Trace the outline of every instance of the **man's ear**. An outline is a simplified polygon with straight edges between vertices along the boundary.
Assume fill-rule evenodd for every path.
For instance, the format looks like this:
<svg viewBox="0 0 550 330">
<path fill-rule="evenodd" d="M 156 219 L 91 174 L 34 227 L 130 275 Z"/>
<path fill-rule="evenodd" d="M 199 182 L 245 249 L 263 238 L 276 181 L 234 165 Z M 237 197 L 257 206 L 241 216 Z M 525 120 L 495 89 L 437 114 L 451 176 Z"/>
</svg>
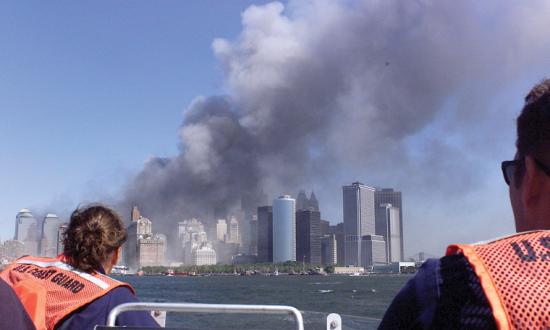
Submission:
<svg viewBox="0 0 550 330">
<path fill-rule="evenodd" d="M 541 201 L 542 193 L 543 193 L 544 179 L 545 174 L 537 168 L 537 166 L 534 160 L 531 156 L 525 156 L 525 171 L 523 180 L 522 185 L 522 196 L 524 204 L 526 207 L 526 209 L 530 209 L 537 205 Z"/>
</svg>

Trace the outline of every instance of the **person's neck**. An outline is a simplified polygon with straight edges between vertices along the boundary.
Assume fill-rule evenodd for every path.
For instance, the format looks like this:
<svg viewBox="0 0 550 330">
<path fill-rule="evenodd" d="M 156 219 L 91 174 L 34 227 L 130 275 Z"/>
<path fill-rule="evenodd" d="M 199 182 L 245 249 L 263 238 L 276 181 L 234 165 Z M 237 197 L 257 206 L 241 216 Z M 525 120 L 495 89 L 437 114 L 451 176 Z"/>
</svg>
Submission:
<svg viewBox="0 0 550 330">
<path fill-rule="evenodd" d="M 110 274 L 114 265 L 108 260 L 104 262 L 100 265 L 102 266 L 104 271 L 106 275 Z"/>
</svg>

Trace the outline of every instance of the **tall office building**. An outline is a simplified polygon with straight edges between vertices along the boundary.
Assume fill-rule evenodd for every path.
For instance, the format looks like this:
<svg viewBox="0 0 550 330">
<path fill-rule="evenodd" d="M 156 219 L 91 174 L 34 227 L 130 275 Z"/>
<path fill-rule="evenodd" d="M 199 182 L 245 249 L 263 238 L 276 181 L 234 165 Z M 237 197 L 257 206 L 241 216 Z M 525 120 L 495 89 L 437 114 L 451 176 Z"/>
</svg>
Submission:
<svg viewBox="0 0 550 330">
<path fill-rule="evenodd" d="M 366 235 L 361 238 L 362 258 L 362 262 L 361 266 L 366 267 L 370 267 L 376 265 L 386 264 L 387 257 L 386 256 L 386 243 L 383 237 L 378 235 Z"/>
<path fill-rule="evenodd" d="M 225 242 L 227 238 L 227 223 L 225 219 L 218 219 L 217 222 L 216 228 L 216 232 L 217 240 L 220 241 Z"/>
<path fill-rule="evenodd" d="M 401 244 L 402 242 L 402 236 L 400 230 L 400 219 L 399 208 L 397 208 L 388 203 L 389 204 L 380 204 L 383 208 L 385 215 L 385 231 L 380 230 L 380 234 L 377 234 L 384 237 L 386 244 L 386 255 L 388 263 L 395 262 L 403 261 Z"/>
<path fill-rule="evenodd" d="M 319 211 L 307 210 L 298 210 L 296 213 L 296 260 L 314 264 L 321 264 L 321 252 L 320 213 Z"/>
<path fill-rule="evenodd" d="M 302 210 L 307 210 L 311 209 L 315 211 L 319 211 L 319 204 L 314 192 L 311 193 L 310 198 L 308 198 L 304 190 L 301 190 L 298 194 L 296 200 L 296 209 L 297 211 Z"/>
<path fill-rule="evenodd" d="M 201 221 L 194 218 L 192 219 L 183 221 L 178 223 L 178 235 L 182 249 L 182 253 L 181 257 L 185 265 L 192 265 L 193 263 L 192 259 L 193 251 L 203 246 L 211 244 L 208 242 L 207 235 L 205 228 Z"/>
<path fill-rule="evenodd" d="M 273 262 L 277 263 L 279 262 L 296 261 L 296 225 L 295 200 L 288 195 L 283 195 L 273 201 Z"/>
<path fill-rule="evenodd" d="M 259 206 L 268 205 L 268 198 L 261 187 L 253 187 L 241 196 L 241 214 L 239 218 L 239 228 L 241 248 L 241 252 L 244 254 L 253 254 L 257 252 L 256 239 L 257 241 L 255 224 L 254 222 L 257 215 L 257 209 Z"/>
<path fill-rule="evenodd" d="M 252 216 L 252 220 L 250 222 L 250 254 L 252 255 L 256 255 L 257 257 L 258 251 L 258 218 L 257 213 Z"/>
<path fill-rule="evenodd" d="M 316 197 L 316 196 L 313 191 L 312 191 L 310 195 L 309 202 L 309 208 L 311 208 L 315 211 L 319 211 L 319 203 Z"/>
<path fill-rule="evenodd" d="M 400 251 L 392 253 L 392 260 L 400 261 L 404 261 L 404 250 L 403 227 L 402 193 L 391 188 L 377 188 L 375 192 L 376 220 L 376 225 L 375 234 L 383 236 L 388 242 L 387 231 L 388 226 L 387 221 L 387 214 L 386 205 L 390 203 L 392 207 L 397 208 L 399 212 L 398 217 L 395 216 L 391 219 L 394 225 L 398 227 L 398 229 L 393 230 L 393 235 L 398 235 L 398 238 L 394 237 L 392 244 L 393 247 L 398 249 Z"/>
<path fill-rule="evenodd" d="M 15 236 L 14 239 L 19 241 L 24 244 L 23 249 L 23 254 L 36 255 L 38 251 L 38 229 L 37 222 L 30 210 L 26 209 L 22 209 L 16 216 Z"/>
<path fill-rule="evenodd" d="M 320 222 L 320 231 L 321 235 L 325 235 L 329 233 L 330 223 L 328 220 L 325 220 L 321 219 Z"/>
<path fill-rule="evenodd" d="M 230 220 L 229 227 L 229 232 L 230 242 L 233 243 L 240 244 L 241 242 L 240 237 L 239 226 L 239 222 L 236 217 L 232 216 Z"/>
<path fill-rule="evenodd" d="M 166 236 L 161 234 L 154 234 L 152 231 L 152 221 L 142 216 L 137 207 L 134 207 L 131 214 L 132 220 L 127 229 L 127 241 L 125 245 L 125 255 L 127 266 L 134 271 L 146 266 L 159 266 L 163 265 L 165 261 L 166 245 Z"/>
<path fill-rule="evenodd" d="M 257 249 L 258 253 L 257 261 L 260 263 L 269 262 L 273 262 L 273 212 L 271 206 L 262 206 L 257 209 L 258 218 L 257 235 Z"/>
<path fill-rule="evenodd" d="M 343 214 L 344 218 L 345 250 L 345 265 L 365 266 L 365 261 L 362 254 L 362 237 L 366 235 L 374 235 L 375 231 L 375 189 L 358 182 L 355 182 L 348 186 L 343 186 Z"/>
<path fill-rule="evenodd" d="M 166 236 L 162 234 L 151 234 L 142 238 L 138 242 L 138 255 L 139 257 L 138 262 L 140 267 L 153 266 L 160 266 L 165 263 L 166 245 Z"/>
<path fill-rule="evenodd" d="M 328 234 L 333 234 L 335 235 L 336 243 L 336 253 L 337 251 L 336 263 L 339 265 L 344 265 L 345 263 L 345 242 L 344 226 L 343 222 L 341 222 L 336 225 L 332 226 L 329 226 Z"/>
<path fill-rule="evenodd" d="M 58 231 L 63 222 L 58 216 L 52 213 L 48 213 L 43 220 L 42 227 L 42 231 L 40 243 L 40 253 L 42 256 L 53 257 L 57 256 Z"/>
<path fill-rule="evenodd" d="M 337 256 L 337 242 L 335 234 L 326 234 L 321 237 L 321 265 L 335 265 L 338 263 Z"/>
</svg>

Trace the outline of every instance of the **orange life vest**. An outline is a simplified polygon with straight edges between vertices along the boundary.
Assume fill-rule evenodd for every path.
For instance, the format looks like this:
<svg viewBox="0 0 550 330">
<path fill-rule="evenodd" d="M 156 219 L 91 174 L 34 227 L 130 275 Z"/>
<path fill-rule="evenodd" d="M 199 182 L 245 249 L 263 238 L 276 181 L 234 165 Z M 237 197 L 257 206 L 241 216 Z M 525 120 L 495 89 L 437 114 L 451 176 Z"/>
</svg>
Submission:
<svg viewBox="0 0 550 330">
<path fill-rule="evenodd" d="M 118 281 L 98 272 L 86 273 L 74 268 L 63 261 L 64 257 L 49 258 L 25 256 L 17 260 L 6 268 L 0 275 L 15 291 L 38 330 L 53 329 L 57 323 L 74 311 L 83 306 L 104 295 L 114 288 L 121 286 L 127 286 L 133 292 L 133 288 L 128 284 Z"/>
<path fill-rule="evenodd" d="M 471 245 L 452 245 L 447 248 L 447 255 L 463 253 L 471 265 L 479 280 L 490 305 L 498 329 L 550 329 L 550 231 L 534 231 L 517 234 L 486 243 Z"/>
</svg>

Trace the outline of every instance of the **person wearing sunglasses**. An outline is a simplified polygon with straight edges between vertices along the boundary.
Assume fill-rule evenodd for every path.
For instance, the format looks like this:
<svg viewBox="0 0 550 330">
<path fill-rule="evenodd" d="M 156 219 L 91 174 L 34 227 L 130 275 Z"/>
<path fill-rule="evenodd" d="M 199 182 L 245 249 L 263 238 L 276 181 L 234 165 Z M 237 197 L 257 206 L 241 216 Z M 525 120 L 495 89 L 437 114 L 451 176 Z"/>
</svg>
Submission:
<svg viewBox="0 0 550 330">
<path fill-rule="evenodd" d="M 385 314 L 378 329 L 550 329 L 550 78 L 534 86 L 525 98 L 525 104 L 517 120 L 516 154 L 513 160 L 502 161 L 501 168 L 504 180 L 508 186 L 510 199 L 515 220 L 516 234 L 491 241 L 470 245 L 455 244 L 448 247 L 445 256 L 440 259 L 431 259 L 425 262 L 416 274 L 395 297 Z"/>
</svg>

